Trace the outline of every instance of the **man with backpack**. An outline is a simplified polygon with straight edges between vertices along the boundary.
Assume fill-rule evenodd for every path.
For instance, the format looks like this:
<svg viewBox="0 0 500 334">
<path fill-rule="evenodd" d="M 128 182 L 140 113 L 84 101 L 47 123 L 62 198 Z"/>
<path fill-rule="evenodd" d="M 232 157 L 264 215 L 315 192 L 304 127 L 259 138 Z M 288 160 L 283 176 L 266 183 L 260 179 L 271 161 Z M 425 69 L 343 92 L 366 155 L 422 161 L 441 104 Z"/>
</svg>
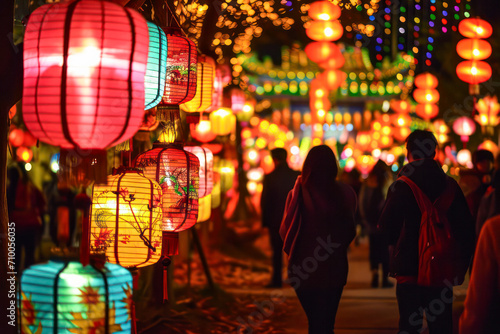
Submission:
<svg viewBox="0 0 500 334">
<path fill-rule="evenodd" d="M 474 222 L 463 194 L 456 181 L 446 175 L 439 164 L 434 158 L 436 154 L 437 140 L 430 131 L 415 130 L 407 139 L 406 143 L 408 163 L 401 171 L 398 179 L 391 185 L 378 227 L 387 238 L 391 253 L 391 275 L 397 279 L 396 293 L 399 311 L 399 334 L 421 333 L 425 313 L 430 334 L 453 334 L 452 317 L 453 287 L 462 283 L 474 250 Z"/>
</svg>

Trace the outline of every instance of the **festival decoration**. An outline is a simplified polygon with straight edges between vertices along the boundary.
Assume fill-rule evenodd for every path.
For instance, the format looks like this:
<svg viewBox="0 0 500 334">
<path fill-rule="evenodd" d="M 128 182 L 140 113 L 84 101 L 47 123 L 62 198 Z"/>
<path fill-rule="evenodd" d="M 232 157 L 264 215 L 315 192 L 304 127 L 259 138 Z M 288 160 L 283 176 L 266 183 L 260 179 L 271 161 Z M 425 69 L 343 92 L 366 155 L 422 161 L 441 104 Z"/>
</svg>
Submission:
<svg viewBox="0 0 500 334">
<path fill-rule="evenodd" d="M 71 259 L 59 258 L 54 258 L 47 263 L 35 265 L 25 270 L 20 280 L 19 303 L 20 327 L 22 333 L 35 333 L 39 334 L 58 333 L 66 334 L 75 333 L 130 333 L 132 326 L 131 322 L 132 314 L 132 277 L 128 270 L 116 264 L 106 263 L 83 266 L 80 262 Z"/>
<path fill-rule="evenodd" d="M 22 146 L 18 148 L 16 153 L 17 159 L 18 161 L 22 161 L 26 163 L 28 163 L 32 160 L 33 156 L 33 153 L 31 149 L 27 147 Z"/>
<path fill-rule="evenodd" d="M 230 109 L 225 108 L 221 108 L 211 113 L 209 117 L 211 125 L 212 131 L 215 135 L 224 136 L 230 134 L 234 130 L 235 126 L 236 118 L 234 114 L 232 113 Z"/>
<path fill-rule="evenodd" d="M 309 38 L 316 41 L 323 42 L 328 42 L 335 41 L 341 38 L 343 34 L 343 28 L 341 24 L 338 20 L 333 21 L 313 21 L 309 22 L 309 26 L 306 29 L 306 33 Z"/>
<path fill-rule="evenodd" d="M 161 28 L 151 22 L 147 22 L 149 33 L 149 47 L 147 67 L 145 77 L 145 110 L 150 109 L 156 106 L 161 100 L 164 91 L 165 85 L 167 54 L 167 39 L 165 34 Z"/>
<path fill-rule="evenodd" d="M 237 115 L 242 112 L 246 102 L 245 94 L 241 88 L 234 86 L 229 86 L 224 89 L 223 100 L 223 107 L 232 110 L 233 113 Z"/>
<path fill-rule="evenodd" d="M 208 148 L 197 146 L 185 146 L 184 150 L 193 154 L 198 158 L 200 164 L 199 173 L 199 198 L 205 197 L 210 194 L 213 188 L 213 154 Z"/>
<path fill-rule="evenodd" d="M 307 55 L 310 60 L 316 63 L 323 63 L 327 61 L 332 58 L 335 59 L 342 57 L 341 49 L 335 44 L 330 42 L 311 42 L 306 46 L 305 51 Z"/>
<path fill-rule="evenodd" d="M 453 123 L 453 128 L 454 132 L 460 136 L 462 141 L 465 147 L 465 145 L 468 141 L 470 136 L 475 132 L 476 128 L 476 126 L 474 122 L 471 118 L 464 116 L 457 118 Z"/>
<path fill-rule="evenodd" d="M 481 38 L 483 39 L 491 37 L 493 30 L 491 25 L 487 21 L 477 18 L 468 18 L 470 19 L 465 19 L 460 22 L 458 29 L 461 35 L 467 38 Z"/>
<path fill-rule="evenodd" d="M 151 179 L 146 178 L 141 171 L 134 169 L 121 169 L 117 174 L 108 176 L 108 184 L 103 186 L 95 185 L 93 189 L 91 212 L 90 241 L 90 250 L 91 254 L 105 253 L 107 262 L 119 264 L 127 268 L 139 268 L 156 263 L 159 259 L 161 254 L 162 228 L 162 191 L 159 184 Z"/>
<path fill-rule="evenodd" d="M 440 98 L 439 92 L 435 89 L 438 85 L 438 81 L 436 77 L 429 73 L 422 73 L 415 78 L 415 84 L 418 88 L 414 89 L 413 96 L 416 102 L 419 103 L 416 107 L 415 111 L 418 116 L 428 121 L 436 117 L 439 113 L 439 109 L 436 104 Z"/>
<path fill-rule="evenodd" d="M 486 130 L 484 131 L 491 135 L 493 134 L 493 128 L 498 125 L 500 121 L 500 117 L 498 115 L 500 111 L 500 105 L 498 102 L 497 96 L 486 96 L 479 100 L 476 105 L 476 109 L 478 113 L 475 116 L 475 120 Z"/>
<path fill-rule="evenodd" d="M 211 127 L 212 128 L 210 120 L 202 119 L 201 119 L 199 123 L 191 123 L 190 126 L 190 132 L 192 137 L 196 140 L 203 143 L 207 143 L 215 139 L 217 135 L 216 134 L 212 132 Z"/>
<path fill-rule="evenodd" d="M 329 1 L 316 1 L 311 3 L 308 11 L 308 15 L 314 20 L 329 21 L 338 19 L 341 15 L 341 11 L 340 7 L 336 5 Z"/>
<path fill-rule="evenodd" d="M 199 223 L 201 222 L 205 222 L 209 220 L 211 216 L 212 202 L 212 196 L 210 193 L 209 195 L 202 197 L 200 197 L 199 201 L 197 222 Z"/>
<path fill-rule="evenodd" d="M 214 95 L 213 90 L 214 85 L 215 63 L 210 57 L 203 55 L 198 58 L 197 77 L 197 85 L 196 92 L 193 99 L 181 105 L 180 107 L 183 111 L 190 112 L 203 112 L 210 108 L 212 104 Z"/>
</svg>

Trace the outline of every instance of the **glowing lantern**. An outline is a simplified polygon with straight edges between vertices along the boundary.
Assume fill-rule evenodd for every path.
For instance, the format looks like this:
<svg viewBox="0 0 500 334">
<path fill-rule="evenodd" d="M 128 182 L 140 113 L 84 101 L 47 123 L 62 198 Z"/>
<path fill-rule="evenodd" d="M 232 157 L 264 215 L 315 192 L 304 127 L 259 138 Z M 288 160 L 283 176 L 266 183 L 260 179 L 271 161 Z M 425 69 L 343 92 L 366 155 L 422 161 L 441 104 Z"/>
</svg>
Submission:
<svg viewBox="0 0 500 334">
<path fill-rule="evenodd" d="M 479 61 L 472 60 L 468 61 L 464 61 L 458 64 L 456 70 L 457 75 L 459 79 L 470 84 L 475 85 L 489 80 L 492 75 L 492 70 L 490 65 L 483 61 Z"/>
<path fill-rule="evenodd" d="M 219 174 L 220 180 L 220 192 L 226 192 L 233 187 L 233 182 L 235 174 L 235 168 L 233 162 L 230 160 L 221 159 L 214 164 L 214 170 Z"/>
<path fill-rule="evenodd" d="M 197 85 L 196 92 L 192 100 L 185 103 L 181 105 L 181 109 L 187 112 L 202 112 L 207 110 L 212 104 L 213 100 L 213 96 L 214 76 L 215 66 L 214 62 L 210 57 L 204 56 L 200 56 L 197 67 Z"/>
<path fill-rule="evenodd" d="M 28 163 L 32 160 L 33 156 L 33 154 L 32 150 L 26 147 L 19 147 L 16 153 L 18 161 L 22 161 L 26 163 Z"/>
<path fill-rule="evenodd" d="M 347 74 L 343 71 L 337 70 L 331 69 L 333 70 L 326 70 L 320 74 L 318 78 L 325 85 L 323 85 L 326 89 L 331 90 L 335 90 L 338 88 L 344 83 L 347 78 Z"/>
<path fill-rule="evenodd" d="M 457 162 L 462 165 L 465 166 L 470 167 L 468 166 L 472 165 L 472 159 L 471 152 L 467 149 L 461 149 L 457 154 Z"/>
<path fill-rule="evenodd" d="M 427 104 L 421 104 L 417 105 L 415 111 L 418 116 L 425 120 L 429 120 L 438 116 L 439 112 L 439 108 L 438 106 L 434 104 L 430 104 L 426 103 Z"/>
<path fill-rule="evenodd" d="M 64 148 L 92 149 L 92 153 L 100 153 L 107 148 L 122 142 L 133 136 L 141 124 L 144 113 L 144 77 L 146 72 L 148 52 L 148 28 L 145 20 L 138 12 L 107 1 L 80 0 L 44 5 L 35 10 L 30 16 L 24 39 L 24 64 L 23 115 L 26 125 L 33 135 L 46 143 Z"/>
<path fill-rule="evenodd" d="M 364 131 L 361 131 L 357 133 L 356 139 L 356 143 L 361 150 L 364 151 L 368 151 L 370 148 L 370 146 L 372 138 L 372 133 L 368 131 L 362 132 Z"/>
<path fill-rule="evenodd" d="M 224 136 L 229 134 L 234 130 L 236 118 L 230 109 L 225 108 L 221 108 L 211 113 L 209 117 L 210 119 L 212 131 L 214 133 L 217 135 Z"/>
<path fill-rule="evenodd" d="M 406 127 L 398 127 L 394 129 L 393 135 L 396 140 L 400 142 L 405 142 L 407 137 L 411 134 L 411 132 L 410 128 Z"/>
<path fill-rule="evenodd" d="M 24 133 L 23 140 L 23 146 L 27 146 L 27 147 L 31 146 L 35 146 L 37 144 L 37 140 L 29 131 L 25 131 Z"/>
<path fill-rule="evenodd" d="M 341 54 L 336 53 L 335 55 L 325 61 L 318 63 L 318 66 L 323 69 L 338 69 L 343 67 L 345 63 L 345 57 Z"/>
<path fill-rule="evenodd" d="M 213 100 L 211 108 L 210 106 L 210 111 L 215 110 L 222 107 L 223 99 L 223 86 L 222 73 L 221 68 L 217 66 L 215 70 L 214 82 L 213 91 Z"/>
<path fill-rule="evenodd" d="M 227 87 L 224 91 L 224 95 L 223 104 L 224 108 L 228 108 L 232 110 L 236 114 L 242 112 L 244 108 L 246 100 L 245 94 L 241 88 L 233 86 Z"/>
<path fill-rule="evenodd" d="M 145 78 L 145 109 L 150 109 L 156 106 L 161 100 L 164 90 L 165 84 L 167 53 L 167 39 L 165 34 L 161 28 L 151 22 L 147 22 L 149 33 L 149 47 L 147 67 Z"/>
<path fill-rule="evenodd" d="M 370 155 L 360 155 L 356 160 L 356 166 L 361 173 L 365 175 L 368 174 L 375 165 L 377 161 Z"/>
<path fill-rule="evenodd" d="M 310 60 L 316 63 L 321 63 L 327 61 L 331 58 L 338 58 L 343 57 L 340 48 L 336 44 L 328 42 L 312 42 L 307 45 L 305 49 L 306 54 Z"/>
<path fill-rule="evenodd" d="M 490 140 L 486 140 L 478 146 L 478 149 L 484 149 L 489 151 L 492 152 L 494 156 L 497 156 L 499 149 L 498 145 L 493 142 L 493 141 Z"/>
<path fill-rule="evenodd" d="M 397 127 L 409 127 L 412 121 L 411 117 L 409 115 L 405 114 L 394 114 L 396 115 L 391 115 L 393 116 L 392 119 L 393 124 Z"/>
<path fill-rule="evenodd" d="M 23 145 L 24 141 L 24 131 L 21 129 L 16 128 L 11 130 L 8 137 L 9 141 L 10 144 L 15 147 L 19 147 L 19 146 Z"/>
<path fill-rule="evenodd" d="M 417 102 L 422 104 L 427 103 L 431 103 L 433 104 L 438 102 L 440 97 L 439 92 L 435 89 L 422 89 L 418 88 L 414 90 L 413 94 L 414 98 Z"/>
<path fill-rule="evenodd" d="M 309 25 L 306 30 L 306 33 L 309 38 L 316 41 L 324 42 L 328 42 L 335 41 L 341 38 L 343 34 L 343 27 L 339 21 L 335 20 L 336 21 L 313 21 L 309 22 Z"/>
<path fill-rule="evenodd" d="M 198 217 L 197 222 L 204 222 L 209 220 L 211 216 L 212 197 L 211 195 L 207 195 L 207 196 L 199 198 Z"/>
<path fill-rule="evenodd" d="M 411 105 L 408 101 L 404 100 L 391 100 L 390 103 L 390 107 L 394 112 L 399 113 L 409 113 L 411 110 Z"/>
<path fill-rule="evenodd" d="M 450 131 L 449 127 L 447 125 L 444 121 L 444 120 L 439 119 L 435 121 L 434 120 L 433 125 L 434 131 L 436 135 L 436 137 L 439 143 L 442 144 L 448 141 L 448 135 L 447 135 Z"/>
<path fill-rule="evenodd" d="M 246 122 L 250 121 L 250 120 L 254 114 L 255 109 L 253 103 L 249 102 L 246 102 L 243 107 L 242 111 L 240 112 L 236 115 L 237 119 L 242 122 Z"/>
<path fill-rule="evenodd" d="M 198 159 L 200 164 L 199 173 L 199 198 L 204 197 L 210 194 L 213 188 L 213 155 L 211 151 L 207 148 L 196 146 L 187 146 L 183 148 L 189 152 L 195 155 Z"/>
<path fill-rule="evenodd" d="M 472 135 L 475 131 L 476 130 L 476 126 L 474 122 L 471 118 L 464 116 L 463 116 L 456 119 L 453 124 L 453 129 L 455 133 L 461 136 L 461 139 L 464 143 L 468 141 L 468 137 Z"/>
<path fill-rule="evenodd" d="M 94 185 L 93 190 L 91 211 L 90 242 L 90 250 L 91 254 L 105 253 L 107 262 L 119 264 L 127 268 L 139 268 L 156 263 L 159 259 L 161 254 L 162 230 L 162 191 L 159 184 L 151 179 L 146 178 L 141 171 L 129 169 L 115 175 L 108 176 L 108 184 L 100 186 Z"/>
<path fill-rule="evenodd" d="M 341 10 L 339 6 L 332 3 L 328 1 L 316 1 L 311 3 L 308 11 L 308 15 L 314 20 L 319 20 L 326 21 L 335 20 L 339 18 L 341 14 Z"/>
<path fill-rule="evenodd" d="M 419 74 L 415 78 L 415 86 L 426 89 L 433 89 L 437 87 L 438 85 L 438 80 L 435 76 L 428 72 L 427 72 Z"/>
<path fill-rule="evenodd" d="M 465 19 L 460 22 L 458 29 L 460 33 L 465 37 L 470 38 L 488 38 L 492 35 L 493 31 L 492 26 L 488 22 L 478 18 L 468 18 L 470 19 Z"/>
<path fill-rule="evenodd" d="M 483 60 L 491 56 L 492 52 L 492 48 L 490 43 L 484 40 L 478 39 L 462 39 L 457 45 L 456 49 L 459 56 L 465 59 L 472 60 Z"/>
<path fill-rule="evenodd" d="M 167 67 L 165 87 L 164 93 L 160 105 L 178 105 L 190 101 L 195 96 L 197 85 L 197 50 L 194 42 L 182 35 L 179 29 L 168 28 L 164 30 L 167 36 L 168 53 L 167 60 Z"/>
<path fill-rule="evenodd" d="M 106 263 L 100 266 L 94 264 L 83 266 L 80 262 L 67 259 L 54 259 L 47 263 L 35 265 L 25 270 L 21 278 L 19 297 L 19 308 L 21 333 L 130 333 L 132 328 L 131 319 L 132 295 L 132 277 L 129 271 L 116 264 Z"/>
<path fill-rule="evenodd" d="M 211 122 L 208 120 L 199 120 L 201 121 L 197 124 L 190 124 L 191 136 L 195 139 L 200 142 L 205 143 L 209 142 L 215 139 L 217 135 L 211 131 Z"/>
<path fill-rule="evenodd" d="M 496 96 L 491 97 L 487 96 L 478 101 L 476 105 L 476 110 L 477 108 L 478 113 L 475 117 L 475 119 L 480 125 L 494 127 L 498 125 L 500 120 L 498 116 L 500 109 L 500 105 Z"/>
</svg>

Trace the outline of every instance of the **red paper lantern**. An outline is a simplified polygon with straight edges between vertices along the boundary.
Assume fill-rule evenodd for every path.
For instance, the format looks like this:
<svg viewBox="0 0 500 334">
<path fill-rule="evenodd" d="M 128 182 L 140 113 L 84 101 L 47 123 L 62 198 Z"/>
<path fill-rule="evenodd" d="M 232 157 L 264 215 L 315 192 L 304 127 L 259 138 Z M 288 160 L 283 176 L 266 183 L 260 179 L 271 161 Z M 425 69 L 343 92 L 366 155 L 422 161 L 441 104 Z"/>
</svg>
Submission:
<svg viewBox="0 0 500 334">
<path fill-rule="evenodd" d="M 409 113 L 411 110 L 411 105 L 408 101 L 404 100 L 391 100 L 390 103 L 390 107 L 394 112 L 399 113 Z"/>
<path fill-rule="evenodd" d="M 490 65 L 483 61 L 479 61 L 471 60 L 469 61 L 464 61 L 458 64 L 456 71 L 457 75 L 459 79 L 470 84 L 479 84 L 486 81 L 490 79 L 492 75 L 492 70 Z"/>
<path fill-rule="evenodd" d="M 470 38 L 488 38 L 492 35 L 493 31 L 492 27 L 487 21 L 477 18 L 468 18 L 470 19 L 465 19 L 460 22 L 458 29 L 460 33 L 465 37 Z"/>
<path fill-rule="evenodd" d="M 316 41 L 323 41 L 328 42 L 335 41 L 341 38 L 343 34 L 343 27 L 339 21 L 335 20 L 336 21 L 313 21 L 309 22 L 309 25 L 306 30 L 306 33 L 309 38 Z"/>
<path fill-rule="evenodd" d="M 196 146 L 187 146 L 183 148 L 189 152 L 195 155 L 198 159 L 200 163 L 199 174 L 199 198 L 201 198 L 211 194 L 213 187 L 213 154 L 208 148 Z"/>
<path fill-rule="evenodd" d="M 24 141 L 24 134 L 25 134 L 23 130 L 17 128 L 10 130 L 9 136 L 8 138 L 11 145 L 15 147 L 19 147 L 19 146 L 23 145 Z"/>
<path fill-rule="evenodd" d="M 33 156 L 33 154 L 32 150 L 26 147 L 19 147 L 16 153 L 18 161 L 22 161 L 26 163 L 28 163 L 32 160 Z"/>
<path fill-rule="evenodd" d="M 187 112 L 201 112 L 205 111 L 212 105 L 213 97 L 214 75 L 215 68 L 215 64 L 213 60 L 209 57 L 205 56 L 200 56 L 197 67 L 197 86 L 196 93 L 192 100 L 185 103 L 181 105 L 181 109 Z"/>
<path fill-rule="evenodd" d="M 347 78 L 347 74 L 344 72 L 340 70 L 330 69 L 332 70 L 326 70 L 323 72 L 318 76 L 319 80 L 323 83 L 325 88 L 329 90 L 335 90 L 341 86 L 345 81 Z"/>
<path fill-rule="evenodd" d="M 144 113 L 144 82 L 148 53 L 148 29 L 145 19 L 135 11 L 107 1 L 82 0 L 43 5 L 30 15 L 24 38 L 24 68 L 23 115 L 26 125 L 32 134 L 44 142 L 64 148 L 103 150 L 126 140 L 135 134 L 141 123 Z"/>
<path fill-rule="evenodd" d="M 160 105 L 178 105 L 192 100 L 195 95 L 197 86 L 197 50 L 193 41 L 182 35 L 179 29 L 169 28 L 164 29 L 167 36 L 167 68 L 165 90 Z"/>
<path fill-rule="evenodd" d="M 439 112 L 439 108 L 436 104 L 428 103 L 423 103 L 425 104 L 420 104 L 416 106 L 416 110 L 415 111 L 417 115 L 425 120 L 429 120 L 438 116 Z"/>
<path fill-rule="evenodd" d="M 467 116 L 463 116 L 456 119 L 453 124 L 453 129 L 455 133 L 463 137 L 467 137 L 472 135 L 475 131 L 476 130 L 476 126 L 473 120 Z"/>
<path fill-rule="evenodd" d="M 208 120 L 200 120 L 200 122 L 196 124 L 194 123 L 190 124 L 191 136 L 196 140 L 200 142 L 205 143 L 209 142 L 215 139 L 217 135 L 211 131 L 211 122 Z"/>
<path fill-rule="evenodd" d="M 332 3 L 328 1 L 316 1 L 312 3 L 311 2 L 308 14 L 313 20 L 319 20 L 326 21 L 335 20 L 339 18 L 341 14 L 341 10 L 339 6 Z"/>
<path fill-rule="evenodd" d="M 486 59 L 491 56 L 492 52 L 492 48 L 489 42 L 479 39 L 462 39 L 457 45 L 456 49 L 459 56 L 465 59 L 472 60 L 482 60 Z"/>
<path fill-rule="evenodd" d="M 422 89 L 418 88 L 413 91 L 413 96 L 416 101 L 421 104 L 437 103 L 439 101 L 440 97 L 439 92 L 435 89 Z"/>
<path fill-rule="evenodd" d="M 335 55 L 323 62 L 319 63 L 318 64 L 319 67 L 326 70 L 331 69 L 338 69 L 343 67 L 345 63 L 345 59 L 343 55 L 341 53 Z"/>
<path fill-rule="evenodd" d="M 306 54 L 310 60 L 316 63 L 321 63 L 327 61 L 331 58 L 335 58 L 336 59 L 342 57 L 342 53 L 340 49 L 336 44 L 328 42 L 312 42 L 307 45 L 305 49 Z"/>
<path fill-rule="evenodd" d="M 426 89 L 433 89 L 437 87 L 438 85 L 438 80 L 435 76 L 428 72 L 427 72 L 419 74 L 415 78 L 415 86 L 419 88 Z"/>
</svg>

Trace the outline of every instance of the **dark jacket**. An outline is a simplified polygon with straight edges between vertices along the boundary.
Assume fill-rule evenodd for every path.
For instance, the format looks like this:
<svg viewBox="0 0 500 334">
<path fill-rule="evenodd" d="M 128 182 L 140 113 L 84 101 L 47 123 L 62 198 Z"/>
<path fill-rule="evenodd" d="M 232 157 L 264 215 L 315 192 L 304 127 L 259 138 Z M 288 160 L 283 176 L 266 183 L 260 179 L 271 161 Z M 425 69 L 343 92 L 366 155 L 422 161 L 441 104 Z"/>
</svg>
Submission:
<svg viewBox="0 0 500 334">
<path fill-rule="evenodd" d="M 276 232 L 278 231 L 282 220 L 288 193 L 293 189 L 297 177 L 301 173 L 293 170 L 285 163 L 277 166 L 273 171 L 264 177 L 263 184 L 263 188 L 261 198 L 262 222 L 263 226 L 271 229 Z"/>
<path fill-rule="evenodd" d="M 394 246 L 391 256 L 391 276 L 418 276 L 419 247 L 418 245 L 421 213 L 410 187 L 402 181 L 398 180 L 391 185 L 383 212 L 378 225 L 381 232 L 386 234 L 389 245 Z M 446 187 L 446 181 L 448 177 L 437 162 L 432 159 L 421 159 L 408 164 L 400 171 L 400 176 L 404 175 L 410 178 L 427 196 L 433 202 L 442 194 Z M 471 259 L 474 247 L 474 221 L 469 210 L 463 192 L 454 180 L 455 190 L 454 199 L 448 211 L 447 216 L 452 230 L 452 234 L 463 247 L 464 258 Z"/>
</svg>

